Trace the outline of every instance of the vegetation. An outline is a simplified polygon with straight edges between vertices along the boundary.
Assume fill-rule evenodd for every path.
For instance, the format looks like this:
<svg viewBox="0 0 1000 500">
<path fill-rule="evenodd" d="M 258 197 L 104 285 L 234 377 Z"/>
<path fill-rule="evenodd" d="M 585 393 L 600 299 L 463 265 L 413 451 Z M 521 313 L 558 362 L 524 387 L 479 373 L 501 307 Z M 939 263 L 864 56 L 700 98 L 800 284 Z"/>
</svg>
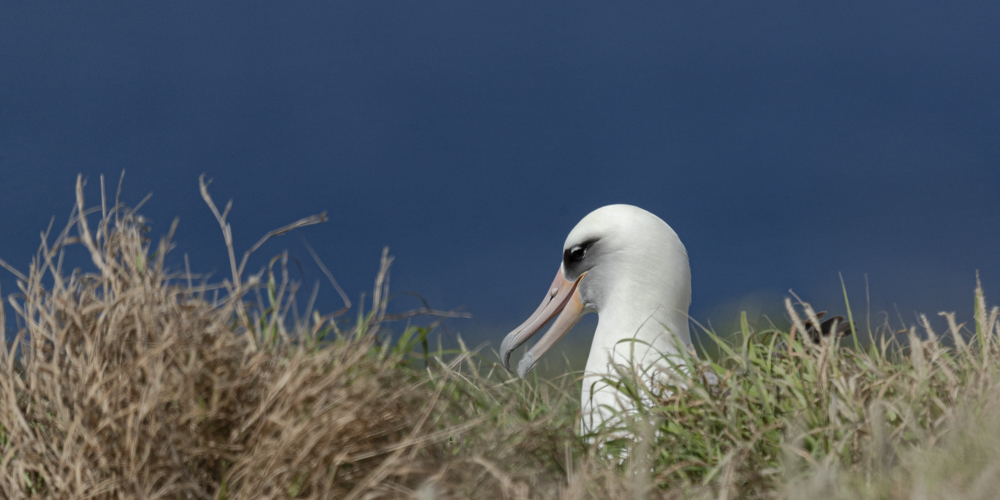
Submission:
<svg viewBox="0 0 1000 500">
<path fill-rule="evenodd" d="M 139 214 L 118 204 L 87 209 L 79 179 L 76 208 L 63 232 L 47 236 L 26 273 L 0 262 L 17 275 L 20 291 L 9 296 L 18 327 L 0 354 L 0 495 L 6 498 L 566 498 L 993 498 L 1000 484 L 1000 322 L 978 286 L 969 326 L 947 313 L 948 331 L 937 333 L 925 318 L 909 329 L 865 328 L 841 341 L 812 342 L 774 327 L 753 328 L 744 314 L 736 342 L 707 333 L 720 355 L 711 360 L 687 356 L 675 361 L 685 366 L 655 388 L 640 384 L 626 366 L 614 381 L 644 408 L 617 428 L 578 437 L 579 385 L 574 375 L 523 382 L 498 369 L 490 353 L 430 348 L 427 327 L 407 326 L 390 335 L 394 317 L 386 312 L 389 257 L 384 255 L 371 300 L 349 317 L 345 309 L 324 315 L 307 305 L 302 315 L 282 254 L 256 275 L 245 272 L 247 257 L 237 262 L 226 217 L 230 208 L 219 211 L 202 183 L 203 196 L 220 222 L 232 264 L 232 278 L 213 285 L 165 266 L 173 230 L 154 244 Z M 92 261 L 92 271 L 63 271 L 64 253 L 79 245 Z M 807 303 L 795 310 L 789 300 L 787 310 L 799 333 L 818 320 Z M 268 237 L 325 219 L 317 215 L 270 233 Z"/>
</svg>

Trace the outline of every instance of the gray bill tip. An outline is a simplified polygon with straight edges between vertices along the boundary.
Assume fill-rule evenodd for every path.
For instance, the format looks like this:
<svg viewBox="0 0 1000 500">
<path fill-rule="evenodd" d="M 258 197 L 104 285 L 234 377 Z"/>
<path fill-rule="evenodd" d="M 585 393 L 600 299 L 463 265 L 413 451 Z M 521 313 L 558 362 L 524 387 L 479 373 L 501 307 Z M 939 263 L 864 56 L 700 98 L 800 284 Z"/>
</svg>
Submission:
<svg viewBox="0 0 1000 500">
<path fill-rule="evenodd" d="M 535 361 L 533 355 L 530 353 L 526 353 L 519 362 L 517 368 L 517 372 L 520 378 L 524 379 L 529 371 L 534 367 Z"/>
<path fill-rule="evenodd" d="M 502 342 L 500 348 L 500 355 L 501 361 L 506 370 L 511 371 L 509 364 L 510 357 L 512 350 L 510 347 L 511 337 L 508 335 Z"/>
</svg>

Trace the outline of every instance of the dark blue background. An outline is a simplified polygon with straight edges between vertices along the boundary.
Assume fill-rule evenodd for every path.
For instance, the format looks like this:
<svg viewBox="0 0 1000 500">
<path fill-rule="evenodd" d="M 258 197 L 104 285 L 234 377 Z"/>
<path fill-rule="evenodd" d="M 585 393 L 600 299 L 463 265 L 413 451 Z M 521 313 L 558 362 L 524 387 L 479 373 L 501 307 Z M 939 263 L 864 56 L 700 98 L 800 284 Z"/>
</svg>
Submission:
<svg viewBox="0 0 1000 500">
<path fill-rule="evenodd" d="M 838 272 L 842 272 L 857 307 L 864 309 L 867 272 L 873 309 L 912 319 L 914 313 L 956 309 L 969 318 L 976 269 L 981 270 L 988 291 L 1000 289 L 1000 2 L 890 2 L 524 2 L 76 2 L 0 2 L 0 256 L 24 269 L 51 215 L 62 223 L 72 207 L 75 174 L 84 173 L 91 202 L 99 202 L 98 174 L 105 173 L 111 190 L 125 168 L 124 198 L 134 203 L 153 192 L 144 212 L 161 232 L 179 215 L 177 264 L 186 251 L 197 270 L 228 274 L 221 234 L 197 192 L 197 176 L 207 172 L 217 201 L 235 200 L 232 222 L 239 252 L 265 232 L 305 215 L 327 210 L 332 222 L 301 231 L 353 297 L 370 288 L 383 244 L 396 256 L 393 290 L 421 292 L 436 308 L 467 307 L 476 317 L 449 325 L 477 341 L 497 338 L 534 310 L 557 267 L 564 236 L 585 213 L 608 203 L 632 203 L 670 222 L 687 246 L 694 276 L 694 318 L 725 324 L 738 306 L 769 310 L 789 288 L 829 309 L 843 310 Z M 307 282 L 320 277 L 297 236 L 268 243 L 251 266 L 256 269 L 285 246 L 304 261 Z M 336 307 L 336 294 L 324 283 L 323 307 Z M 11 292 L 14 281 L 4 272 L 3 289 Z"/>
</svg>

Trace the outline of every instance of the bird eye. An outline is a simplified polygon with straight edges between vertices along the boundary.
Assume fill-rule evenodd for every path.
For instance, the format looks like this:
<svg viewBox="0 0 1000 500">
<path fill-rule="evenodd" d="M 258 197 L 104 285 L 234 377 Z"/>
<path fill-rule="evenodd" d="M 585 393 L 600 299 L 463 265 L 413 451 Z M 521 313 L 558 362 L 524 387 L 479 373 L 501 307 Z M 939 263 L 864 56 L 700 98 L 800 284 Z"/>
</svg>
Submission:
<svg viewBox="0 0 1000 500">
<path fill-rule="evenodd" d="M 574 266 L 584 260 L 588 251 L 598 240 L 596 238 L 584 242 L 580 244 L 574 245 L 564 250 L 563 257 L 564 263 L 570 266 Z"/>
</svg>

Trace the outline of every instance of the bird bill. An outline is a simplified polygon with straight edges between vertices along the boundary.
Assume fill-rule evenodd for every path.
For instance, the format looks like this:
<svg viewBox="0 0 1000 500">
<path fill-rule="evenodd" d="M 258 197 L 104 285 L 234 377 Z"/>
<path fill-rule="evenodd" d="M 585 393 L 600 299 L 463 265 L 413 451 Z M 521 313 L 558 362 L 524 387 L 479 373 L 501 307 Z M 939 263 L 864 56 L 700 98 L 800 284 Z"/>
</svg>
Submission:
<svg viewBox="0 0 1000 500">
<path fill-rule="evenodd" d="M 545 352 L 549 349 L 577 323 L 583 314 L 584 308 L 579 296 L 579 285 L 586 273 L 581 274 L 575 281 L 565 280 L 560 266 L 548 293 L 534 313 L 521 325 L 506 336 L 501 344 L 500 355 L 504 367 L 510 371 L 509 359 L 512 352 L 541 330 L 545 325 L 555 317 L 556 319 L 546 333 L 527 351 L 518 364 L 517 373 L 523 379 Z"/>
</svg>

